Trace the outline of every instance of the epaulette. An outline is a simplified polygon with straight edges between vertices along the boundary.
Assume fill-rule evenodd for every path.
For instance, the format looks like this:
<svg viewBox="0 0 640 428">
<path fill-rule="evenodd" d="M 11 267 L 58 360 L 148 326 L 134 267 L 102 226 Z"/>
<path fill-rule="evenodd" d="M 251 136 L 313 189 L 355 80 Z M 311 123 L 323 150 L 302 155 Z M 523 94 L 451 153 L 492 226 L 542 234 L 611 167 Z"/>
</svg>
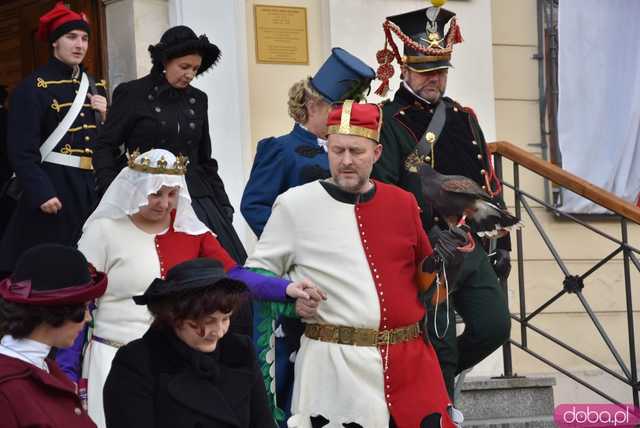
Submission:
<svg viewBox="0 0 640 428">
<path fill-rule="evenodd" d="M 465 106 L 466 107 L 462 107 L 462 110 L 467 113 L 473 116 L 476 121 L 478 120 L 477 116 L 475 112 L 471 107 Z"/>
</svg>

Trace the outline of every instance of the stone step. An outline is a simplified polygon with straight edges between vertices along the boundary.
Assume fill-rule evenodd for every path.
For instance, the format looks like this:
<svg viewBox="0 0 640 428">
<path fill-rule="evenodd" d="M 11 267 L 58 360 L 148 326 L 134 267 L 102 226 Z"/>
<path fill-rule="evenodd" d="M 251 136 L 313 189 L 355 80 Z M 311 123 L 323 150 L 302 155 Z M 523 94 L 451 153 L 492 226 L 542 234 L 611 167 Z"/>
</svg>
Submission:
<svg viewBox="0 0 640 428">
<path fill-rule="evenodd" d="M 553 413 L 554 409 L 553 388 L 556 378 L 548 377 L 488 378 L 467 377 L 456 405 L 464 414 L 465 419 L 464 426 L 469 427 L 553 427 Z"/>
</svg>

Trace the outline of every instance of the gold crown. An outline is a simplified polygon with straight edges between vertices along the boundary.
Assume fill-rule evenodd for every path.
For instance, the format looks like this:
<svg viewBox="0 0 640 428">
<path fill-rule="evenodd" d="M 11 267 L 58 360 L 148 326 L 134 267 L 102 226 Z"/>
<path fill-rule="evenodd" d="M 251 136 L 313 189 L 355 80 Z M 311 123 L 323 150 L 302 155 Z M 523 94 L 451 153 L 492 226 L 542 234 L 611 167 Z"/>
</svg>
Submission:
<svg viewBox="0 0 640 428">
<path fill-rule="evenodd" d="M 185 175 L 187 167 L 189 162 L 188 158 L 180 154 L 176 157 L 175 163 L 169 168 L 168 161 L 162 155 L 155 165 L 151 165 L 151 159 L 144 157 L 138 162 L 135 161 L 140 155 L 139 149 L 137 149 L 131 153 L 127 153 L 128 163 L 128 167 L 134 170 L 147 173 L 156 174 L 181 175 Z"/>
</svg>

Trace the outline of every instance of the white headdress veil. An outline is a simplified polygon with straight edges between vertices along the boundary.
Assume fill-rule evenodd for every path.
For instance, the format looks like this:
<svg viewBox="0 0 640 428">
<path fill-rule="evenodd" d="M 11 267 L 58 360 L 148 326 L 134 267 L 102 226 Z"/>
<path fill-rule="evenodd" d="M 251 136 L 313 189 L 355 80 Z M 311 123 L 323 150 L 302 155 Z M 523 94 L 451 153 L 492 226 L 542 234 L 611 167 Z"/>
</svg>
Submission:
<svg viewBox="0 0 640 428">
<path fill-rule="evenodd" d="M 162 186 L 173 187 L 179 187 L 178 199 L 173 227 L 177 231 L 193 235 L 197 235 L 210 231 L 205 224 L 200 221 L 193 210 L 184 175 L 155 173 L 138 171 L 126 166 L 118 175 L 107 189 L 98 206 L 84 224 L 83 229 L 84 232 L 90 223 L 101 218 L 119 219 L 137 213 L 144 206 L 148 204 L 148 196 L 158 191 Z M 144 159 L 149 165 L 155 166 L 162 157 L 170 169 L 176 164 L 176 156 L 167 150 L 161 149 L 153 149 L 136 157 L 135 163 L 141 165 Z"/>
</svg>

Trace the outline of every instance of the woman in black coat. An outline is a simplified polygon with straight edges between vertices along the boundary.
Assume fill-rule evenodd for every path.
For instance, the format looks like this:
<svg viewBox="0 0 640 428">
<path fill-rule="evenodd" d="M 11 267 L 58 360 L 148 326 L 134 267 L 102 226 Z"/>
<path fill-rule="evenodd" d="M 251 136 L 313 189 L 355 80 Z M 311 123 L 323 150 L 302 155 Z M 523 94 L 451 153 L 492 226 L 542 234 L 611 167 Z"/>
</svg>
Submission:
<svg viewBox="0 0 640 428">
<path fill-rule="evenodd" d="M 203 35 L 199 37 L 187 26 L 175 26 L 166 31 L 158 44 L 149 47 L 153 66 L 150 74 L 142 78 L 119 85 L 114 91 L 113 102 L 107 121 L 100 131 L 93 156 L 93 163 L 97 178 L 98 190 L 102 193 L 125 165 L 125 160 L 120 147 L 130 152 L 138 149 L 142 153 L 152 149 L 165 149 L 188 157 L 190 162 L 186 178 L 194 209 L 199 218 L 214 232 L 224 248 L 240 265 L 246 260 L 246 253 L 232 225 L 233 210 L 218 171 L 217 161 L 211 158 L 212 151 L 209 128 L 207 95 L 202 91 L 190 85 L 192 79 L 211 68 L 218 61 L 220 50 Z"/>
<path fill-rule="evenodd" d="M 104 388 L 104 404 L 107 428 L 174 428 L 218 428 L 274 428 L 274 422 L 269 409 L 264 383 L 251 342 L 248 337 L 227 332 L 230 314 L 238 305 L 246 292 L 245 284 L 225 277 L 221 263 L 210 259 L 196 259 L 179 264 L 170 270 L 165 280 L 156 279 L 142 296 L 133 297 L 137 304 L 146 304 L 154 317 L 154 324 L 143 337 L 120 348 L 115 357 Z"/>
</svg>

